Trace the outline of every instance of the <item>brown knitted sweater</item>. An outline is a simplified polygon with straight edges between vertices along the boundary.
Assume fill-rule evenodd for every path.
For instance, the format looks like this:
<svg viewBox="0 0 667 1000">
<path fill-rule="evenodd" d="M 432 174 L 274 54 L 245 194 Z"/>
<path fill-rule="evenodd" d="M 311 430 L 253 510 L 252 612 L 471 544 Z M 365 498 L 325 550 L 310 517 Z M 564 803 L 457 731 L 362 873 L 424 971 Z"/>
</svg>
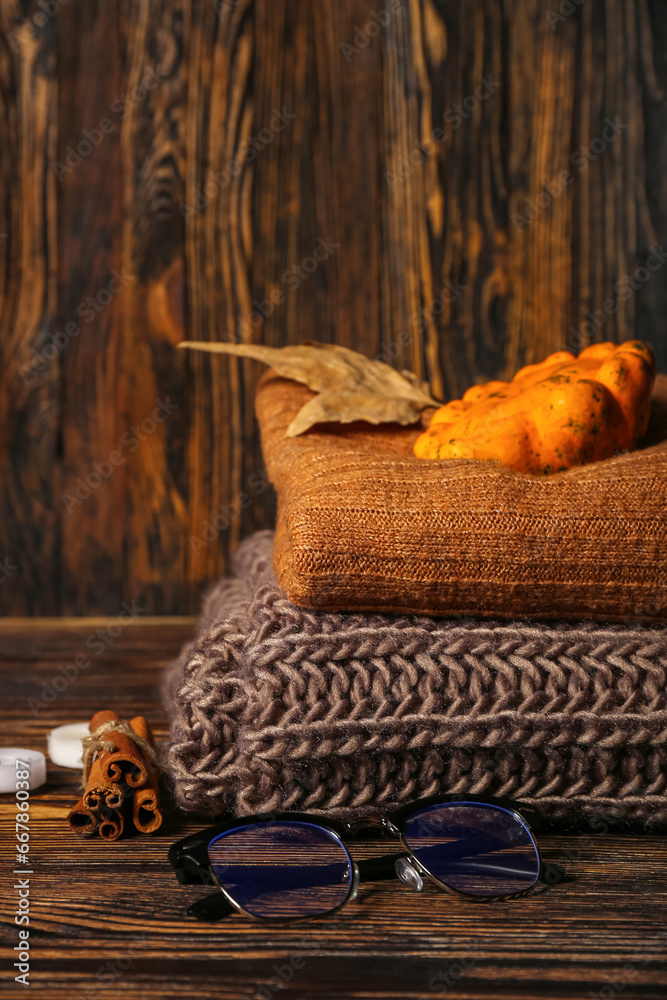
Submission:
<svg viewBox="0 0 667 1000">
<path fill-rule="evenodd" d="M 207 596 L 197 634 L 165 676 L 165 695 L 173 721 L 165 762 L 179 807 L 211 816 L 229 810 L 239 815 L 274 809 L 295 809 L 347 816 L 380 811 L 386 806 L 436 792 L 509 795 L 538 806 L 561 827 L 581 825 L 582 818 L 594 814 L 636 825 L 667 824 L 667 630 L 638 626 L 479 621 L 363 613 L 343 614 L 304 611 L 290 603 L 277 585 L 271 567 L 272 533 L 263 531 L 249 538 L 235 554 L 236 579 L 222 580 Z"/>
<path fill-rule="evenodd" d="M 278 493 L 278 512 L 273 561 L 281 588 L 296 605 L 316 609 L 513 618 L 517 616 L 557 620 L 585 617 L 614 622 L 633 620 L 667 624 L 667 376 L 657 376 L 649 433 L 639 450 L 549 476 L 527 476 L 490 462 L 456 459 L 426 461 L 413 456 L 413 444 L 430 417 L 425 412 L 421 426 L 321 425 L 294 439 L 286 436 L 288 426 L 313 393 L 301 385 L 268 372 L 257 385 L 256 408 L 268 474 Z"/>
</svg>

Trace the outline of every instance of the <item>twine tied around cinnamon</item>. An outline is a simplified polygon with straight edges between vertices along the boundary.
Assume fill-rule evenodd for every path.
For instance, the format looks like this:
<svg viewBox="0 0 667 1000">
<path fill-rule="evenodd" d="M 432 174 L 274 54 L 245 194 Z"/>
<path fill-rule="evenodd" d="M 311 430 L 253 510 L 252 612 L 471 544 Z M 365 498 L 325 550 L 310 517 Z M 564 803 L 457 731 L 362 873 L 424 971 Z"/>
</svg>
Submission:
<svg viewBox="0 0 667 1000">
<path fill-rule="evenodd" d="M 127 720 L 111 721 L 105 722 L 82 740 L 83 752 L 83 766 L 82 789 L 86 788 L 91 769 L 97 754 L 103 751 L 113 753 L 117 748 L 117 743 L 103 739 L 106 734 L 113 732 L 124 734 L 134 743 L 144 758 L 153 768 L 157 768 L 157 756 L 154 748 L 149 741 L 134 731 Z"/>
</svg>

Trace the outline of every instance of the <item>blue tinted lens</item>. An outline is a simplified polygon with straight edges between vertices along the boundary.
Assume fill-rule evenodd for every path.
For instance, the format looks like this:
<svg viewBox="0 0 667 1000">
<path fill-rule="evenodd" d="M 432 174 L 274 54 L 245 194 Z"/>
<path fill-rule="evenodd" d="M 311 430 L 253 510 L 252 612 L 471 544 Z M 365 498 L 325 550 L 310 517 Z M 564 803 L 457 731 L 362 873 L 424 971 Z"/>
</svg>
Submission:
<svg viewBox="0 0 667 1000">
<path fill-rule="evenodd" d="M 208 853 L 212 871 L 220 884 L 238 905 L 254 916 L 277 919 L 291 919 L 325 913 L 342 904 L 348 895 L 352 881 L 352 861 L 342 841 L 333 833 L 314 824 L 299 821 L 277 820 L 240 826 L 221 834 L 209 844 Z"/>
<path fill-rule="evenodd" d="M 424 868 L 442 882 L 459 892 L 481 896 L 508 895 L 523 891 L 535 883 L 539 874 L 539 857 L 536 844 L 527 826 L 511 811 L 497 806 L 466 802 L 431 805 L 404 820 L 404 837 L 411 851 Z"/>
</svg>

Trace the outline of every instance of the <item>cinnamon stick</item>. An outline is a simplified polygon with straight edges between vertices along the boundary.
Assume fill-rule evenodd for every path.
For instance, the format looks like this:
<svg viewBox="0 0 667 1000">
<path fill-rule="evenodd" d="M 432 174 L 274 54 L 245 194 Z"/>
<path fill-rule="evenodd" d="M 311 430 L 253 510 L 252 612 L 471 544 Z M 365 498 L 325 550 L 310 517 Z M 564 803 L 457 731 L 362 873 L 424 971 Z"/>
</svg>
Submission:
<svg viewBox="0 0 667 1000">
<path fill-rule="evenodd" d="M 99 824 L 99 834 L 101 838 L 112 841 L 117 839 L 123 834 L 125 823 L 123 810 L 113 810 L 104 808 L 102 811 L 102 818 Z"/>
<path fill-rule="evenodd" d="M 83 805 L 92 812 L 101 808 L 119 809 L 124 799 L 123 787 L 117 783 L 107 781 L 103 774 L 100 758 L 98 756 L 93 762 L 86 785 L 86 789 L 83 798 Z"/>
<path fill-rule="evenodd" d="M 163 819 L 162 813 L 159 807 L 159 776 L 157 770 L 149 764 L 148 768 L 149 774 L 148 786 L 134 792 L 132 807 L 132 817 L 135 828 L 141 833 L 153 833 L 161 826 Z M 152 749 L 155 745 L 152 732 L 145 718 L 141 716 L 130 719 L 130 726 L 140 737 L 148 742 Z"/>
<path fill-rule="evenodd" d="M 100 729 L 104 729 L 103 736 L 104 742 L 114 746 L 114 750 L 101 750 L 98 756 L 104 779 L 109 783 L 120 782 L 123 778 L 131 788 L 142 788 L 148 783 L 148 772 L 145 761 L 135 742 L 125 733 L 119 729 L 107 728 L 113 723 L 121 723 L 120 717 L 114 711 L 100 711 L 92 717 L 89 728 L 91 736 L 96 736 Z"/>
<path fill-rule="evenodd" d="M 132 817 L 135 828 L 142 833 L 153 833 L 161 826 L 163 818 L 158 802 L 158 790 L 156 786 L 136 791 L 133 798 L 132 809 Z"/>
<path fill-rule="evenodd" d="M 91 836 L 97 829 L 98 824 L 96 812 L 88 808 L 84 804 L 81 798 L 68 814 L 67 819 L 71 829 L 76 833 L 82 836 Z"/>
</svg>

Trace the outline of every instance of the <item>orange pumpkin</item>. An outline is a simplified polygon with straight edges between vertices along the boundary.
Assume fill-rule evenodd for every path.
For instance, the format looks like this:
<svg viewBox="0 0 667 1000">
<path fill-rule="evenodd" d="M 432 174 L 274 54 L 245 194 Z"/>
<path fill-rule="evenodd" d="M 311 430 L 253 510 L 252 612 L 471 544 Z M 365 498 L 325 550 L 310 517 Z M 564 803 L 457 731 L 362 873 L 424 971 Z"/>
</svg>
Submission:
<svg viewBox="0 0 667 1000">
<path fill-rule="evenodd" d="M 647 430 L 656 365 L 651 351 L 642 341 L 629 341 L 619 346 L 609 342 L 590 345 L 577 357 L 566 351 L 554 353 L 541 363 L 528 365 L 520 370 L 510 382 L 494 381 L 468 389 L 461 400 L 451 401 L 434 413 L 428 430 L 417 439 L 414 448 L 415 456 L 430 459 L 464 458 L 496 461 L 521 473 L 548 474 L 611 457 L 614 453 L 633 449 Z"/>
</svg>

